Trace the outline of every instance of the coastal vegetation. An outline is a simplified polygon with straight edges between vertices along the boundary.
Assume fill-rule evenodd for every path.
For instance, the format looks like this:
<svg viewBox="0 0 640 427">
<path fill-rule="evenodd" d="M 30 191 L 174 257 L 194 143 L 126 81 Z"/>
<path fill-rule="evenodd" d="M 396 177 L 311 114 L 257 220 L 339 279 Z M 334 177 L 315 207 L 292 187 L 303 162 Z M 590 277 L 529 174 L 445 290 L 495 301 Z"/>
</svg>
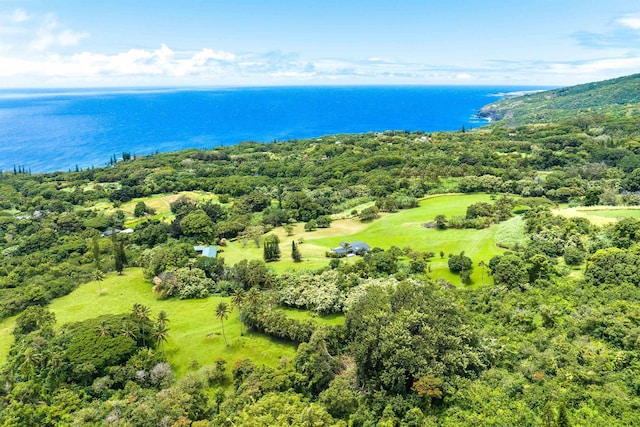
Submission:
<svg viewBox="0 0 640 427">
<path fill-rule="evenodd" d="M 590 83 L 547 91 L 541 91 L 523 96 L 502 100 L 484 107 L 479 112 L 480 117 L 489 118 L 493 120 L 500 120 L 505 124 L 512 125 L 556 122 L 571 119 L 575 120 L 586 119 L 583 126 L 588 126 L 589 121 L 595 116 L 607 120 L 615 117 L 640 116 L 640 73 L 604 81 Z"/>
<path fill-rule="evenodd" d="M 638 75 L 512 99 L 487 107 L 497 122 L 472 131 L 426 133 L 401 131 L 345 135 L 263 144 L 250 142 L 209 150 L 191 150 L 117 159 L 109 167 L 33 175 L 22 169 L 0 173 L 0 373 L 0 425 L 224 426 L 228 425 L 405 426 L 512 425 L 526 426 L 635 425 L 640 401 L 639 363 L 640 275 L 640 126 L 633 96 Z"/>
</svg>

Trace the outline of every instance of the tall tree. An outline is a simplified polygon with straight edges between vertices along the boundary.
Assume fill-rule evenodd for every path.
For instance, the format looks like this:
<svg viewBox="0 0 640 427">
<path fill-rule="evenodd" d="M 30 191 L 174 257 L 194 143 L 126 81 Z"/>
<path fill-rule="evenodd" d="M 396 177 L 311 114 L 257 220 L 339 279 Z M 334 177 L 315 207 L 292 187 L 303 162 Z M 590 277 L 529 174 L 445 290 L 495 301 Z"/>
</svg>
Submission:
<svg viewBox="0 0 640 427">
<path fill-rule="evenodd" d="M 34 373 L 35 375 L 36 367 L 40 365 L 42 361 L 42 354 L 38 352 L 36 348 L 29 346 L 25 351 L 23 355 L 23 361 L 20 365 L 20 369 L 24 376 L 28 378 Z"/>
<path fill-rule="evenodd" d="M 163 343 L 167 341 L 169 328 L 163 323 L 157 321 L 154 328 L 152 336 L 157 346 L 162 347 Z"/>
<path fill-rule="evenodd" d="M 151 309 L 148 307 L 138 303 L 135 303 L 133 306 L 131 316 L 132 320 L 137 324 L 142 342 L 143 345 L 146 346 L 146 334 L 151 325 L 150 316 Z"/>
<path fill-rule="evenodd" d="M 167 314 L 164 310 L 161 310 L 158 314 L 158 315 L 156 323 L 158 325 L 166 326 L 166 322 L 167 324 L 169 321 Z"/>
<path fill-rule="evenodd" d="M 123 242 L 119 240 L 116 233 L 112 233 L 112 246 L 115 265 L 115 269 L 120 276 L 124 269 L 124 267 L 127 262 L 126 255 Z"/>
<path fill-rule="evenodd" d="M 98 284 L 99 292 L 100 296 L 102 293 L 102 291 L 101 284 L 105 277 L 105 273 L 101 270 L 100 269 L 96 269 L 94 273 L 94 280 L 96 280 Z"/>
<path fill-rule="evenodd" d="M 236 307 L 238 311 L 238 314 L 240 322 L 240 326 L 241 336 L 243 335 L 242 323 L 242 307 L 245 301 L 245 294 L 244 290 L 240 289 L 236 289 L 233 294 L 231 301 L 232 305 Z"/>
<path fill-rule="evenodd" d="M 97 270 L 101 270 L 100 255 L 100 250 L 99 246 L 98 237 L 99 236 L 95 235 L 92 240 L 92 254 L 94 261 L 95 269 Z"/>
<path fill-rule="evenodd" d="M 481 267 L 481 283 L 484 284 L 484 276 L 486 265 L 487 264 L 483 261 L 480 261 L 478 265 L 479 266 Z"/>
<path fill-rule="evenodd" d="M 118 244 L 116 255 L 116 269 L 120 275 L 122 272 L 127 264 L 127 260 L 126 253 L 124 248 L 124 244 L 121 240 Z M 119 265 L 120 269 L 117 269 Z"/>
<path fill-rule="evenodd" d="M 140 217 L 144 216 L 147 210 L 147 207 L 144 201 L 139 201 L 141 202 L 136 203 L 134 210 L 134 216 L 136 217 Z"/>
<path fill-rule="evenodd" d="M 345 254 L 348 254 L 352 249 L 352 247 L 350 243 L 348 242 L 342 241 L 339 246 L 341 247 Z"/>
<path fill-rule="evenodd" d="M 227 347 L 229 345 L 226 336 L 224 329 L 224 320 L 228 319 L 228 317 L 230 310 L 229 306 L 224 302 L 220 302 L 217 306 L 215 312 L 215 316 L 221 321 L 222 333 Z"/>
<path fill-rule="evenodd" d="M 292 253 L 291 255 L 294 262 L 301 262 L 301 254 L 299 249 L 298 246 L 295 241 L 292 241 Z"/>
<path fill-rule="evenodd" d="M 278 237 L 274 234 L 270 234 L 263 239 L 263 255 L 265 262 L 276 261 L 280 259 L 280 251 L 279 244 L 280 242 Z"/>
</svg>

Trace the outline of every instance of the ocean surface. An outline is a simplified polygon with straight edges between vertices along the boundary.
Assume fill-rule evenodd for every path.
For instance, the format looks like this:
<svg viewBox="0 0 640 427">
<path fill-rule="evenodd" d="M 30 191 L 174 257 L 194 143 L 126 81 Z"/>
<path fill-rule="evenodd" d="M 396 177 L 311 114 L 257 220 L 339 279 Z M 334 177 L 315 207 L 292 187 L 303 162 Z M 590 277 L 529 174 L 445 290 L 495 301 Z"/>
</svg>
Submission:
<svg viewBox="0 0 640 427">
<path fill-rule="evenodd" d="M 331 134 L 394 130 L 422 130 L 427 132 L 476 128 L 487 123 L 474 115 L 483 106 L 513 92 L 541 89 L 537 87 L 375 86 L 370 87 L 297 87 L 198 89 L 84 89 L 62 90 L 0 90 L 0 170 L 13 170 L 14 166 L 37 172 L 104 166 L 114 154 L 119 159 L 123 152 L 140 155 L 190 148 L 212 148 L 247 141 L 269 142 L 321 136 Z"/>
</svg>

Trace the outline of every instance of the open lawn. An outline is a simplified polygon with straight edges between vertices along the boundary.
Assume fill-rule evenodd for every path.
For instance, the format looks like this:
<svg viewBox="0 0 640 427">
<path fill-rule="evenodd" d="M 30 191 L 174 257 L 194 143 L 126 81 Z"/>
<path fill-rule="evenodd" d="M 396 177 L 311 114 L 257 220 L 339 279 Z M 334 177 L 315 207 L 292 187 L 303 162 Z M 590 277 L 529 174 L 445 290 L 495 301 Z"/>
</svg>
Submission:
<svg viewBox="0 0 640 427">
<path fill-rule="evenodd" d="M 0 324 L 0 366 L 2 365 L 8 356 L 11 345 L 15 342 L 12 333 L 14 328 L 15 320 L 16 316 L 14 316 L 3 320 Z"/>
<path fill-rule="evenodd" d="M 113 213 L 117 210 L 124 212 L 127 218 L 125 222 L 125 227 L 134 227 L 141 221 L 145 218 L 135 218 L 134 214 L 135 206 L 138 202 L 142 201 L 148 206 L 154 209 L 156 213 L 151 218 L 156 219 L 173 218 L 170 208 L 170 204 L 182 196 L 185 196 L 199 202 L 210 200 L 218 203 L 218 196 L 212 193 L 201 191 L 184 191 L 179 193 L 165 194 L 157 194 L 147 197 L 133 199 L 116 208 L 111 203 L 105 202 L 100 202 L 91 206 L 92 210 L 105 211 L 109 214 Z"/>
<path fill-rule="evenodd" d="M 359 212 L 364 209 L 375 205 L 375 201 L 368 201 L 363 203 L 358 204 L 349 208 L 344 209 L 339 212 L 332 214 L 331 216 L 334 220 L 339 219 L 345 219 L 353 217 L 352 212 L 355 211 Z"/>
<path fill-rule="evenodd" d="M 158 300 L 152 292 L 150 284 L 143 279 L 141 268 L 126 269 L 125 275 L 109 274 L 100 286 L 95 281 L 83 285 L 67 296 L 54 300 L 50 305 L 50 309 L 55 313 L 58 325 L 70 322 L 83 320 L 106 314 L 129 313 L 134 303 L 138 303 L 151 307 L 153 319 L 161 309 L 167 312 L 169 320 L 169 338 L 165 346 L 165 351 L 178 376 L 184 376 L 194 361 L 201 365 L 211 364 L 218 358 L 223 358 L 231 363 L 239 359 L 249 358 L 258 364 L 276 365 L 282 357 L 293 358 L 296 346 L 291 343 L 272 339 L 266 335 L 255 333 L 241 335 L 241 325 L 238 318 L 238 312 L 234 309 L 225 323 L 224 328 L 230 345 L 226 347 L 221 331 L 220 321 L 213 316 L 217 303 L 223 300 L 230 304 L 230 298 L 211 297 L 199 300 Z M 0 322 L 0 362 L 3 361 L 13 340 L 11 334 L 15 318 L 10 318 Z"/>
<path fill-rule="evenodd" d="M 624 207 L 618 206 L 593 206 L 591 207 L 587 207 L 561 208 L 553 210 L 553 214 L 561 215 L 567 217 L 581 217 L 586 218 L 594 224 L 599 226 L 614 223 L 620 218 L 627 217 L 640 218 L 640 206 L 628 206 Z"/>
<path fill-rule="evenodd" d="M 273 231 L 281 240 L 281 261 L 269 264 L 275 271 L 279 272 L 290 269 L 311 269 L 326 266 L 330 260 L 324 256 L 327 251 L 336 248 L 343 241 L 363 241 L 374 247 L 388 249 L 392 246 L 404 247 L 408 246 L 415 250 L 424 251 L 432 251 L 436 253 L 430 264 L 432 278 L 438 279 L 442 277 L 455 285 L 460 285 L 459 277 L 448 272 L 447 256 L 464 251 L 476 265 L 481 261 L 487 263 L 494 256 L 504 251 L 495 246 L 494 236 L 500 225 L 481 230 L 446 230 L 426 229 L 423 224 L 432 220 L 439 214 L 450 216 L 465 214 L 467 206 L 474 203 L 490 201 L 490 196 L 485 194 L 429 196 L 421 201 L 419 207 L 390 214 L 382 214 L 379 219 L 366 223 L 361 222 L 357 219 L 345 219 L 334 221 L 329 229 L 321 229 L 311 232 L 305 232 L 302 224 L 295 224 L 293 236 L 287 236 L 281 226 Z M 221 256 L 231 265 L 243 259 L 262 259 L 263 251 L 250 241 L 243 249 L 241 242 L 235 241 L 228 244 Z M 294 263 L 291 259 L 291 240 L 304 241 L 299 247 L 303 258 L 302 263 Z M 482 284 L 482 273 L 480 268 L 475 268 L 472 279 L 474 285 Z M 440 259 L 439 252 L 445 252 L 445 257 Z M 347 260 L 352 263 L 355 257 Z M 484 282 L 488 283 L 485 273 Z"/>
</svg>

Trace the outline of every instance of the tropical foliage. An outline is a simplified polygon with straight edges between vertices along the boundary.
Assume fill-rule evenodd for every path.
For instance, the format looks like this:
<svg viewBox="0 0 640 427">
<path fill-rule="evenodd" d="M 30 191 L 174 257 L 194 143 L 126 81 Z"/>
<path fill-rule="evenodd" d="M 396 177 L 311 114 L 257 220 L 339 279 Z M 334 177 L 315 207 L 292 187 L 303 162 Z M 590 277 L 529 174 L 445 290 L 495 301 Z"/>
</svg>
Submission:
<svg viewBox="0 0 640 427">
<path fill-rule="evenodd" d="M 554 426 L 577 425 L 637 425 L 640 390 L 637 367 L 640 360 L 640 220 L 633 216 L 590 222 L 587 207 L 615 204 L 620 209 L 640 205 L 640 129 L 636 115 L 638 75 L 505 101 L 486 109 L 497 116 L 513 114 L 510 128 L 500 122 L 471 132 L 389 132 L 334 136 L 272 144 L 247 143 L 210 150 L 187 150 L 113 162 L 110 167 L 31 176 L 22 169 L 0 173 L 0 317 L 14 326 L 0 373 L 0 425 L 188 425 L 443 426 L 482 425 Z M 447 210 L 417 220 L 438 235 L 502 229 L 501 248 L 482 260 L 472 257 L 472 239 L 458 238 L 454 250 L 381 244 L 362 256 L 328 260 L 321 268 L 306 268 L 307 253 L 316 250 L 299 237 L 323 234 L 336 246 L 346 217 L 352 227 L 368 227 L 432 199 L 427 196 L 446 192 L 485 193 L 454 214 Z M 91 286 L 99 305 L 110 276 L 126 281 L 130 265 L 143 268 L 148 294 L 166 304 L 216 301 L 201 317 L 213 332 L 191 339 L 226 344 L 203 365 L 181 366 L 178 380 L 167 358 L 178 321 L 133 300 L 131 311 L 58 324 L 47 303 L 81 286 Z M 266 365 L 260 358 L 233 360 L 229 355 L 258 335 L 297 348 L 294 356 Z M 431 272 L 437 262 L 462 279 L 457 287 Z M 299 234 L 291 242 L 291 256 L 281 257 L 279 236 L 292 235 L 294 226 Z M 218 245 L 217 258 L 196 255 L 195 245 Z M 228 253 L 258 250 L 254 258 L 229 261 Z M 238 320 L 244 324 L 239 334 L 227 333 Z M 535 125 L 520 124 L 557 118 L 561 120 Z M 273 266 L 292 266 L 278 275 Z"/>
</svg>

